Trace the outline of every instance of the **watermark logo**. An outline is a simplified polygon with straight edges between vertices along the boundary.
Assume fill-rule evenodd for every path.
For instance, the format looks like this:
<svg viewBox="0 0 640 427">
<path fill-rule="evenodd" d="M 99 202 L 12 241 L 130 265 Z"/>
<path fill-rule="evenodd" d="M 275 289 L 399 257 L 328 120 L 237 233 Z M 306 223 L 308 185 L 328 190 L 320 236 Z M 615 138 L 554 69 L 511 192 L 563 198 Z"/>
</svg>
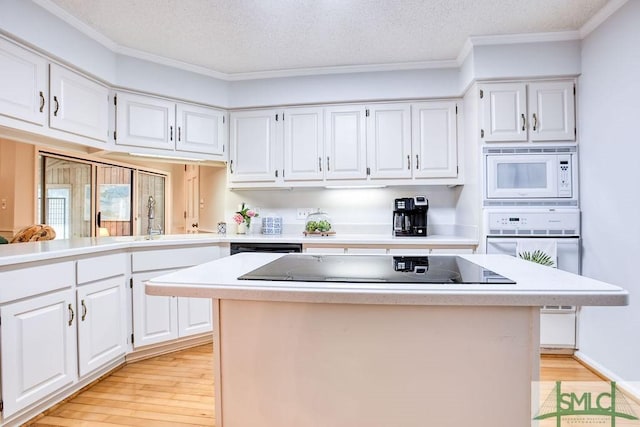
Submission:
<svg viewBox="0 0 640 427">
<path fill-rule="evenodd" d="M 605 383 L 567 382 L 556 381 L 554 386 L 540 406 L 538 411 L 533 420 L 540 421 L 544 420 L 555 421 L 555 426 L 560 427 L 564 426 L 595 425 L 615 427 L 617 419 L 635 421 L 639 420 L 634 411 L 632 405 L 621 390 L 616 386 L 616 382 Z M 640 425 L 640 423 L 633 423 L 633 425 Z"/>
</svg>

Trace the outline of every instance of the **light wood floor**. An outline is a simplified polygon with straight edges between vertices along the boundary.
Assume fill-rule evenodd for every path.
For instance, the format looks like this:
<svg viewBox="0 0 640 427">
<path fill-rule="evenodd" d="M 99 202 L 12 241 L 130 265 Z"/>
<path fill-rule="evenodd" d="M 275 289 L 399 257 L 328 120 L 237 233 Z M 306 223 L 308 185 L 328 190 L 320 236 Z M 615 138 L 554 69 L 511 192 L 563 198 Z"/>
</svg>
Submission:
<svg viewBox="0 0 640 427">
<path fill-rule="evenodd" d="M 28 425 L 33 426 L 181 426 L 213 426 L 215 422 L 214 410 L 212 345 L 210 344 L 161 356 L 127 365 L 64 403 L 55 407 Z M 566 381 L 600 381 L 599 377 L 572 358 L 565 356 L 543 356 L 541 360 L 541 381 L 561 380 Z"/>
</svg>

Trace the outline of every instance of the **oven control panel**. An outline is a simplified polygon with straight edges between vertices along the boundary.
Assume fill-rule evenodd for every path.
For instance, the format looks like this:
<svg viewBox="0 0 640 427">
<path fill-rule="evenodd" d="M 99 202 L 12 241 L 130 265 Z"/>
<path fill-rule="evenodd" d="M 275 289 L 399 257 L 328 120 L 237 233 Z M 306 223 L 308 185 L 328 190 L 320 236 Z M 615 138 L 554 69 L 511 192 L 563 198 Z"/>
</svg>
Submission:
<svg viewBox="0 0 640 427">
<path fill-rule="evenodd" d="M 568 209 L 564 210 L 543 210 L 535 212 L 515 211 L 490 211 L 485 213 L 486 229 L 488 235 L 530 234 L 533 235 L 579 235 L 580 231 L 580 212 L 576 209 Z"/>
</svg>

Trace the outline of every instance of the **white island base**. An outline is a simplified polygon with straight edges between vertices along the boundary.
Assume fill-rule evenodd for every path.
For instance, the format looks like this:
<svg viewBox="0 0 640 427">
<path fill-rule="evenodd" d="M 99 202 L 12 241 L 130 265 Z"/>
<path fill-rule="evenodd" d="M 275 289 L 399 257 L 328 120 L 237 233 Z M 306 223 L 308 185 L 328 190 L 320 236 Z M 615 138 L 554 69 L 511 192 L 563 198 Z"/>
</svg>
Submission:
<svg viewBox="0 0 640 427">
<path fill-rule="evenodd" d="M 214 300 L 217 316 L 214 339 L 216 358 L 216 427 L 383 426 L 435 426 L 514 427 L 531 425 L 531 382 L 539 378 L 539 307 L 373 305 L 227 300 Z"/>
</svg>

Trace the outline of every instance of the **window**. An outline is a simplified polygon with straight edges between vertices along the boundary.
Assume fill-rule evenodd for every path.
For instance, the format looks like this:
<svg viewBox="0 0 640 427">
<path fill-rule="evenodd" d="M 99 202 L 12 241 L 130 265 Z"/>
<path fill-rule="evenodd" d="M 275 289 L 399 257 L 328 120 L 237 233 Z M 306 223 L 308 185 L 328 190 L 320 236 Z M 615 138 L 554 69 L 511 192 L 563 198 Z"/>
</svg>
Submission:
<svg viewBox="0 0 640 427">
<path fill-rule="evenodd" d="M 135 169 L 124 166 L 107 164 L 96 161 L 66 157 L 42 152 L 40 158 L 38 197 L 38 217 L 40 221 L 53 227 L 58 239 L 75 237 L 144 235 L 149 232 L 149 223 L 154 232 L 165 232 L 165 175 Z M 150 222 L 147 208 L 149 196 L 153 197 L 154 204 L 153 217 Z M 137 186 L 134 182 L 134 175 L 137 182 Z"/>
</svg>

